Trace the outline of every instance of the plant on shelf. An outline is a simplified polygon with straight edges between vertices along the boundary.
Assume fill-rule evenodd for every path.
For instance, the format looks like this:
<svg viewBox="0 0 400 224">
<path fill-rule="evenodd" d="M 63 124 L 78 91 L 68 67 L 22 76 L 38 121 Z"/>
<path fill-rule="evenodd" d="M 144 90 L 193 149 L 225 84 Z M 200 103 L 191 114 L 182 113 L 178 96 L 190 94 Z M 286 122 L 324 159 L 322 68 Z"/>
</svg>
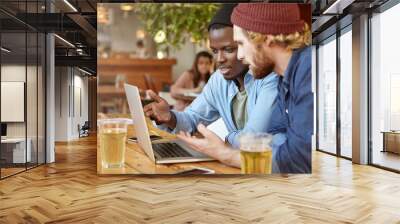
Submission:
<svg viewBox="0 0 400 224">
<path fill-rule="evenodd" d="M 188 40 L 200 45 L 204 45 L 207 41 L 208 34 L 207 33 L 207 27 L 212 17 L 215 13 L 219 6 L 219 4 L 198 4 L 176 3 L 155 4 L 147 3 L 140 3 L 135 5 L 134 9 L 140 19 L 143 23 L 147 32 L 156 42 L 158 49 L 164 50 L 168 54 L 169 48 L 180 49 L 183 44 Z"/>
</svg>

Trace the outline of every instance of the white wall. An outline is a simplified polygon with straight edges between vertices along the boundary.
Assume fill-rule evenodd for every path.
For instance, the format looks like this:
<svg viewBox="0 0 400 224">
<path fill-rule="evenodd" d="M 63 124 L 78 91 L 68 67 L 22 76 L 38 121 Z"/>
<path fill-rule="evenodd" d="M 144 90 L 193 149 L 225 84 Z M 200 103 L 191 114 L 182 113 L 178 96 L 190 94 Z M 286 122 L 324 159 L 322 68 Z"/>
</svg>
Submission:
<svg viewBox="0 0 400 224">
<path fill-rule="evenodd" d="M 69 102 L 68 104 L 69 97 L 68 92 L 69 80 L 68 71 L 69 71 L 67 67 L 56 67 L 55 70 L 55 141 L 68 141 L 69 124 L 68 126 L 69 110 Z"/>
<path fill-rule="evenodd" d="M 26 67 L 21 65 L 2 65 L 1 68 L 1 81 L 17 81 L 26 82 L 25 78 L 26 72 Z M 10 137 L 25 137 L 25 122 L 10 122 L 12 123 L 7 123 L 7 136 Z M 28 67 L 28 71 L 32 69 L 32 67 Z M 7 110 L 7 108 L 1 108 L 1 110 Z"/>
<path fill-rule="evenodd" d="M 55 95 L 55 124 L 56 126 L 55 141 L 70 141 L 78 138 L 78 124 L 83 125 L 88 119 L 88 79 L 77 69 L 69 67 L 56 67 L 55 74 L 56 79 L 55 84 L 56 88 Z M 79 110 L 79 105 L 81 105 L 82 115 Z"/>
<path fill-rule="evenodd" d="M 45 135 L 44 127 L 45 123 L 44 116 L 44 94 L 45 90 L 43 89 L 44 85 L 43 80 L 44 75 L 42 71 L 41 67 L 20 65 L 21 64 L 6 64 L 1 66 L 1 81 L 24 82 L 26 86 L 26 106 L 21 107 L 22 113 L 26 113 L 26 120 L 22 122 L 7 122 L 7 137 L 12 138 L 25 138 L 25 135 L 29 139 L 32 157 L 32 161 L 36 163 L 36 158 L 39 158 L 39 163 L 44 163 L 44 133 Z M 4 107 L 0 109 L 9 113 L 12 113 L 11 108 Z M 37 152 L 40 155 L 37 157 Z M 7 97 L 6 95 L 1 97 Z"/>
<path fill-rule="evenodd" d="M 169 53 L 171 58 L 175 58 L 177 59 L 177 63 L 173 68 L 173 79 L 174 81 L 184 72 L 188 70 L 192 67 L 196 52 L 196 46 L 190 42 L 186 42 L 182 47 L 180 50 L 173 50 Z"/>
<path fill-rule="evenodd" d="M 74 89 L 72 99 L 74 99 L 74 102 L 70 104 L 75 106 L 72 110 L 72 115 L 71 126 L 72 128 L 71 133 L 74 139 L 75 138 L 79 137 L 79 135 L 77 127 L 78 125 L 82 126 L 86 120 L 87 122 L 88 120 L 88 78 L 80 75 L 76 75 L 76 73 L 75 72 L 74 78 Z M 77 70 L 74 71 L 76 72 Z"/>
<path fill-rule="evenodd" d="M 81 88 L 82 90 L 82 99 L 81 97 L 82 103 L 81 101 L 82 109 L 82 116 L 80 116 L 80 122 L 83 122 L 88 120 L 88 82 L 88 78 L 86 75 L 85 77 L 81 76 L 75 76 L 75 85 Z"/>
</svg>

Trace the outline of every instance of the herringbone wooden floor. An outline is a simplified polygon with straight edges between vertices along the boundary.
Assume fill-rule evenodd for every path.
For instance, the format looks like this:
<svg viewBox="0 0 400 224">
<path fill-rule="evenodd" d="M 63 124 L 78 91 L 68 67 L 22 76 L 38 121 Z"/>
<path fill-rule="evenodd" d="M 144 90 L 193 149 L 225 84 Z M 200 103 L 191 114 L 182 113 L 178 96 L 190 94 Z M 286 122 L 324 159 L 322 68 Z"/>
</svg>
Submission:
<svg viewBox="0 0 400 224">
<path fill-rule="evenodd" d="M 96 173 L 96 138 L 87 138 L 80 141 L 57 145 L 56 163 L 40 167 L 7 179 L 0 181 L 0 223 L 173 223 L 374 223 L 400 223 L 400 175 L 371 167 L 354 165 L 349 161 L 317 152 L 313 153 L 313 175 L 305 175 L 255 177 L 233 176 L 203 177 L 129 176 L 98 177 Z"/>
</svg>

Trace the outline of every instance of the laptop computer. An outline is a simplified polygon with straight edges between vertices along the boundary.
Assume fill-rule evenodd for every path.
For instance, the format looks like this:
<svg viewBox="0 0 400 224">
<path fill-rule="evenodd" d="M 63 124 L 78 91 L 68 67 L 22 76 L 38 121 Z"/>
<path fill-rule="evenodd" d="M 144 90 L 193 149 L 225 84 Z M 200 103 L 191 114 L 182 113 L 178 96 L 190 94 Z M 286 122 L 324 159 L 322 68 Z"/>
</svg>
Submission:
<svg viewBox="0 0 400 224">
<path fill-rule="evenodd" d="M 211 158 L 206 155 L 196 151 L 192 149 L 183 142 L 177 139 L 173 140 L 160 139 L 160 140 L 151 141 L 142 105 L 138 88 L 136 86 L 125 84 L 125 91 L 135 130 L 137 141 L 140 146 L 151 160 L 158 164 L 173 163 L 194 162 L 205 161 L 209 161 L 216 160 Z"/>
</svg>

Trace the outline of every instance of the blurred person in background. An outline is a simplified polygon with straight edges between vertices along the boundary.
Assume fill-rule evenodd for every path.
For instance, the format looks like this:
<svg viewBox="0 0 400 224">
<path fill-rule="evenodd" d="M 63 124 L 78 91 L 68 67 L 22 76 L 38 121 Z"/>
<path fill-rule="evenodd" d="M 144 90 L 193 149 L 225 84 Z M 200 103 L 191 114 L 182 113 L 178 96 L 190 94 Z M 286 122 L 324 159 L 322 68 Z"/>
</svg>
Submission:
<svg viewBox="0 0 400 224">
<path fill-rule="evenodd" d="M 176 81 L 171 87 L 171 96 L 176 99 L 176 103 L 173 108 L 178 111 L 182 111 L 192 102 L 187 100 L 182 99 L 185 94 L 192 93 L 200 93 L 205 85 L 209 79 L 211 75 L 212 62 L 213 58 L 211 54 L 205 51 L 200 51 L 202 52 L 197 53 L 192 67 L 191 69 L 184 72 Z"/>
<path fill-rule="evenodd" d="M 137 51 L 136 53 L 139 58 L 146 58 L 148 57 L 148 53 L 145 47 L 144 42 L 143 40 L 138 40 L 136 43 Z"/>
</svg>

